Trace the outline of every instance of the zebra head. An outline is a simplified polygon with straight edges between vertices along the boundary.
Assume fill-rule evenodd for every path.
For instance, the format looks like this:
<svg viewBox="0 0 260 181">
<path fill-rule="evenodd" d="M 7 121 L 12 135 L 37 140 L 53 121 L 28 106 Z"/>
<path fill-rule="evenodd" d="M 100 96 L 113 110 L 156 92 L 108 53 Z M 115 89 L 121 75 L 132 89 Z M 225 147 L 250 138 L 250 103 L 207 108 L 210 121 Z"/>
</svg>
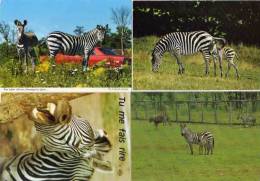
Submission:
<svg viewBox="0 0 260 181">
<path fill-rule="evenodd" d="M 33 109 L 32 113 L 32 117 L 33 117 L 35 122 L 45 125 L 53 125 L 61 123 L 61 124 L 68 123 L 71 121 L 71 107 L 68 101 L 62 100 L 61 100 L 56 103 L 58 104 L 51 103 L 47 103 L 47 106 L 45 107 L 37 107 Z"/>
<path fill-rule="evenodd" d="M 154 72 L 158 72 L 160 65 L 161 61 L 161 57 L 159 53 L 153 52 L 152 55 L 152 61 L 151 59 L 152 67 L 152 71 Z"/>
<path fill-rule="evenodd" d="M 105 26 L 105 27 L 101 25 L 97 25 L 96 30 L 97 28 L 97 38 L 99 42 L 102 42 L 105 36 L 106 31 L 108 27 L 108 25 Z"/>
<path fill-rule="evenodd" d="M 185 123 L 183 124 L 182 122 L 180 125 L 181 131 L 181 135 L 184 136 L 187 134 L 188 130 L 188 129 Z"/>
<path fill-rule="evenodd" d="M 17 30 L 18 40 L 21 39 L 24 34 L 24 30 L 26 25 L 27 25 L 27 20 L 23 20 L 25 21 L 22 23 L 18 20 L 16 19 L 14 22 L 15 26 L 16 24 Z"/>
</svg>

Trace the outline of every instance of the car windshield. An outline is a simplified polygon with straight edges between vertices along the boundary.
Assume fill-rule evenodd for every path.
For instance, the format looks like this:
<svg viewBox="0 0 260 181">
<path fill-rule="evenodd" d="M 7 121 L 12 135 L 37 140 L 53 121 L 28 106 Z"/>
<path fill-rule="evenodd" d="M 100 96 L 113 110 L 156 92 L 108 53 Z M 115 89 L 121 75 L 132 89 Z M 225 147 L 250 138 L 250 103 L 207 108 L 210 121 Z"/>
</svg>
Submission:
<svg viewBox="0 0 260 181">
<path fill-rule="evenodd" d="M 116 55 L 116 54 L 112 49 L 104 48 L 100 48 L 101 51 L 107 55 Z"/>
</svg>

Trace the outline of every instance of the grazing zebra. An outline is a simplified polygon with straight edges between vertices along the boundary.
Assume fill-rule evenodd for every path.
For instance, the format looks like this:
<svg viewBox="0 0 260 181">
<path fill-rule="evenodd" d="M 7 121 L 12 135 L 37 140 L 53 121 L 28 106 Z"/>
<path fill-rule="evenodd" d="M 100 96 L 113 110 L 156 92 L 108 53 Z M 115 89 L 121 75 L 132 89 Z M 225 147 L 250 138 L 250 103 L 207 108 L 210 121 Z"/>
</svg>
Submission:
<svg viewBox="0 0 260 181">
<path fill-rule="evenodd" d="M 182 55 L 186 55 L 195 54 L 193 53 L 201 52 L 203 55 L 206 67 L 205 71 L 206 75 L 209 74 L 209 69 L 208 64 L 210 56 L 210 51 L 215 43 L 215 40 L 224 42 L 223 43 L 223 47 L 227 41 L 223 38 L 219 38 L 211 36 L 210 34 L 204 31 L 196 31 L 192 32 L 176 32 L 167 34 L 160 39 L 156 44 L 152 53 L 152 71 L 156 73 L 159 69 L 159 68 L 163 54 L 167 51 L 169 52 L 176 58 L 179 69 L 178 73 L 183 75 L 184 71 L 184 67 L 181 61 L 180 56 Z M 220 64 L 221 72 L 221 76 L 222 74 L 222 67 Z M 216 72 L 216 68 L 214 71 Z"/>
<path fill-rule="evenodd" d="M 89 123 L 82 119 L 70 115 L 71 113 L 71 106 L 65 101 L 59 101 L 56 105 L 52 103 L 48 103 L 47 108 L 35 108 L 32 113 L 32 117 L 34 118 L 36 130 L 43 136 L 43 146 L 35 152 L 22 153 L 11 159 L 5 162 L 0 179 L 4 181 L 15 180 L 36 180 L 34 181 L 43 180 L 56 180 L 54 181 L 63 180 L 67 181 L 74 180 L 89 180 L 94 172 L 94 167 L 101 168 L 105 167 L 107 171 L 111 167 L 110 162 L 102 161 L 102 155 L 111 150 L 111 144 L 105 131 L 101 130 L 93 131 Z"/>
<path fill-rule="evenodd" d="M 83 67 L 83 71 L 87 71 L 88 60 L 91 53 L 98 42 L 102 42 L 104 38 L 106 30 L 109 26 L 107 24 L 106 27 L 100 26 L 102 25 L 97 25 L 97 27 L 89 32 L 85 32 L 83 35 L 77 36 L 72 35 L 58 31 L 53 32 L 49 34 L 46 40 L 47 45 L 49 50 L 50 57 L 53 58 L 57 55 L 56 54 L 60 52 L 69 55 L 74 55 L 78 54 L 80 55 L 84 55 L 84 58 L 82 63 Z"/>
<path fill-rule="evenodd" d="M 256 118 L 254 116 L 250 115 L 238 115 L 237 119 L 241 121 L 241 122 L 245 128 L 248 127 L 255 126 L 256 124 Z"/>
<path fill-rule="evenodd" d="M 227 47 L 221 48 L 217 47 L 216 43 L 213 47 L 212 52 L 214 64 L 215 67 L 215 61 L 218 57 L 219 58 L 221 62 L 222 61 L 223 55 L 224 53 L 224 57 L 225 57 L 228 64 L 228 66 L 227 71 L 225 75 L 227 78 L 230 69 L 231 67 L 231 66 L 235 69 L 236 73 L 237 80 L 239 77 L 238 68 L 236 64 L 235 65 L 234 60 L 235 56 L 238 61 L 238 57 L 237 54 L 234 49 L 230 48 L 232 47 Z"/>
<path fill-rule="evenodd" d="M 170 124 L 168 118 L 169 117 L 165 114 L 160 114 L 162 115 L 158 115 L 154 117 L 149 118 L 149 122 L 153 122 L 157 129 L 159 127 L 157 126 L 161 123 L 163 123 L 163 125 L 166 125 L 167 121 L 169 125 Z"/>
<path fill-rule="evenodd" d="M 17 31 L 18 36 L 17 37 L 16 47 L 17 49 L 20 66 L 21 68 L 23 63 L 25 67 L 24 71 L 27 72 L 28 68 L 28 61 L 29 57 L 31 59 L 32 69 L 34 72 L 35 68 L 35 63 L 34 58 L 35 54 L 34 49 L 33 49 L 38 43 L 38 39 L 36 35 L 32 32 L 24 32 L 25 30 L 25 26 L 27 25 L 27 21 L 25 19 L 23 23 L 22 24 L 19 20 L 15 20 L 14 23 L 16 25 Z M 22 63 L 21 57 L 24 53 L 24 62 Z M 34 52 L 34 55 L 31 54 L 33 54 Z"/>
<path fill-rule="evenodd" d="M 198 144 L 199 146 L 199 152 L 201 155 L 201 149 L 203 154 L 203 148 L 205 149 L 205 153 L 206 155 L 206 150 L 208 155 L 210 151 L 212 155 L 213 153 L 214 143 L 214 139 L 213 135 L 209 132 L 207 131 L 196 133 L 192 132 L 186 125 L 187 124 L 180 124 L 181 130 L 181 135 L 184 136 L 184 137 L 190 148 L 191 154 L 193 154 L 193 144 Z"/>
</svg>

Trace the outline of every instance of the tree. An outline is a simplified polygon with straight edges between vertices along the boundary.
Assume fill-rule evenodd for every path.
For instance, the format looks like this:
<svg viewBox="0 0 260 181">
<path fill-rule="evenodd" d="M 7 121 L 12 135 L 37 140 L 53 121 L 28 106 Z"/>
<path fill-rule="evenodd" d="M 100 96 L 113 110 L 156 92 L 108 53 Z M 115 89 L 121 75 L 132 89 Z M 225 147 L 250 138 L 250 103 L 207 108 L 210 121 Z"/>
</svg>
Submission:
<svg viewBox="0 0 260 181">
<path fill-rule="evenodd" d="M 78 36 L 82 35 L 84 32 L 84 27 L 82 26 L 76 26 L 75 30 L 73 32 Z"/>
<path fill-rule="evenodd" d="M 131 18 L 131 13 L 129 8 L 127 7 L 123 7 L 122 5 L 122 7 L 114 9 L 112 7 L 112 19 L 117 26 L 117 28 L 119 32 L 120 36 L 121 50 L 121 54 L 124 55 L 124 45 L 125 35 L 127 34 L 128 30 L 127 26 L 130 22 Z"/>
<path fill-rule="evenodd" d="M 9 48 L 8 50 L 9 43 L 8 45 L 9 41 L 8 42 L 9 38 L 10 28 L 9 24 L 8 24 L 3 21 L 0 23 L 0 33 L 3 37 L 6 43 L 6 54 L 9 55 Z"/>
<path fill-rule="evenodd" d="M 6 42 L 8 43 L 9 38 L 10 28 L 9 24 L 8 24 L 3 21 L 0 23 L 0 33 L 3 37 Z"/>
</svg>

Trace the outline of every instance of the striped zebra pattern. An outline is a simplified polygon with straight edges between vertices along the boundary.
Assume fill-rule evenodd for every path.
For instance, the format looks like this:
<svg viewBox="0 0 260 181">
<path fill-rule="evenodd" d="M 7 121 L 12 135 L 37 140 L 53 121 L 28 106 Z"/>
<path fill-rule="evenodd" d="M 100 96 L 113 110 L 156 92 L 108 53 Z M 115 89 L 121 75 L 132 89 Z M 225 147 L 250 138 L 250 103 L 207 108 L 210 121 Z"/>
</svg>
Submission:
<svg viewBox="0 0 260 181">
<path fill-rule="evenodd" d="M 100 25 L 97 25 L 97 27 L 91 31 L 87 32 L 80 36 L 76 36 L 65 33 L 58 31 L 53 32 L 49 34 L 46 40 L 47 45 L 49 50 L 50 58 L 54 58 L 58 52 L 69 55 L 84 55 L 84 59 L 82 64 L 83 66 L 83 71 L 86 71 L 87 66 L 89 57 L 94 48 L 98 42 L 102 42 L 104 38 L 106 30 L 108 26 L 104 27 Z"/>
<path fill-rule="evenodd" d="M 223 54 L 224 56 L 225 57 L 228 64 L 227 71 L 225 75 L 227 78 L 231 67 L 231 66 L 235 69 L 236 73 L 236 77 L 237 79 L 239 78 L 239 74 L 237 65 L 234 63 L 234 59 L 235 57 L 238 61 L 238 57 L 237 54 L 234 49 L 230 47 L 218 48 L 216 44 L 213 47 L 212 53 L 214 62 L 215 62 L 215 60 L 219 58 L 221 62 L 223 58 Z"/>
<path fill-rule="evenodd" d="M 94 171 L 90 163 L 90 159 L 77 155 L 69 154 L 66 152 L 58 151 L 54 151 L 44 145 L 42 148 L 35 152 L 22 153 L 13 158 L 5 163 L 0 181 L 8 181 L 12 180 L 17 181 L 48 181 L 52 180 L 56 181 L 65 180 L 63 181 L 80 180 L 85 181 L 90 179 Z"/>
<path fill-rule="evenodd" d="M 181 130 L 181 135 L 184 136 L 184 137 L 190 148 L 191 154 L 193 154 L 193 144 L 195 144 L 199 145 L 199 151 L 200 155 L 202 153 L 203 155 L 203 149 L 205 150 L 205 154 L 209 154 L 209 152 L 210 150 L 212 155 L 213 153 L 214 142 L 214 138 L 212 134 L 213 133 L 211 133 L 207 131 L 196 133 L 191 131 L 186 125 L 187 124 L 180 124 Z"/>
<path fill-rule="evenodd" d="M 28 61 L 30 58 L 32 66 L 32 67 L 33 72 L 35 68 L 35 64 L 34 59 L 35 53 L 33 48 L 38 45 L 38 39 L 36 35 L 32 32 L 24 32 L 25 30 L 25 26 L 27 25 L 27 21 L 25 19 L 23 23 L 18 20 L 15 20 L 14 23 L 17 29 L 17 38 L 16 47 L 18 55 L 20 66 L 21 68 L 23 63 L 25 67 L 24 71 L 27 72 L 28 68 Z M 22 55 L 24 55 L 24 61 L 22 61 Z M 34 52 L 34 56 L 33 54 Z"/>
<path fill-rule="evenodd" d="M 35 108 L 32 113 L 35 123 L 36 130 L 42 135 L 43 146 L 35 152 L 23 153 L 7 161 L 4 165 L 2 174 L 0 178 L 4 181 L 15 180 L 33 181 L 44 180 L 53 180 L 57 181 L 64 180 L 80 180 L 85 181 L 90 179 L 94 171 L 94 167 L 98 168 L 101 167 L 107 170 L 111 167 L 110 162 L 103 160 L 102 156 L 111 150 L 111 144 L 104 130 L 100 130 L 94 131 L 90 125 L 89 122 L 81 118 L 74 116 L 70 116 L 71 112 L 71 108 L 69 104 L 61 101 L 56 105 L 52 103 L 48 103 L 47 108 Z"/>
<path fill-rule="evenodd" d="M 179 69 L 178 73 L 183 75 L 184 71 L 184 67 L 181 61 L 180 56 L 183 55 L 190 55 L 199 52 L 201 52 L 203 55 L 206 67 L 205 70 L 206 75 L 209 74 L 209 66 L 208 64 L 210 56 L 210 51 L 215 43 L 215 41 L 222 41 L 224 45 L 227 41 L 223 38 L 214 37 L 212 36 L 208 33 L 204 31 L 195 31 L 193 32 L 176 32 L 167 34 L 160 39 L 156 44 L 152 53 L 152 71 L 156 73 L 159 69 L 159 68 L 163 54 L 166 52 L 171 52 L 172 56 L 176 58 Z"/>
</svg>

